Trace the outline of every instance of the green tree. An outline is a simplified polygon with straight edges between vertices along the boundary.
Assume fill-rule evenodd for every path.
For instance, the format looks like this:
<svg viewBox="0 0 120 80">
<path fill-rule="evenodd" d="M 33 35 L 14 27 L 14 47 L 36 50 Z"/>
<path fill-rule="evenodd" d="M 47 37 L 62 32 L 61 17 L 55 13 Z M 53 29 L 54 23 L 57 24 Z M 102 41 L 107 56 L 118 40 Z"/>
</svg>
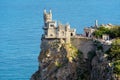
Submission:
<svg viewBox="0 0 120 80">
<path fill-rule="evenodd" d="M 107 34 L 111 37 L 109 38 L 113 38 L 120 37 L 120 26 L 113 26 L 113 27 L 109 29 L 102 26 L 100 26 L 93 34 L 94 36 L 98 38 L 102 38 L 103 33 L 104 34 Z"/>
<path fill-rule="evenodd" d="M 120 75 L 120 38 L 118 39 L 117 39 L 113 42 L 111 46 L 112 46 L 110 50 L 108 51 L 109 55 L 108 53 L 109 56 L 109 58 L 112 62 L 110 63 L 114 65 L 114 67 L 113 72 L 118 75 Z"/>
<path fill-rule="evenodd" d="M 102 35 L 105 34 L 110 34 L 110 30 L 109 29 L 102 26 L 101 26 L 92 34 L 98 38 L 102 38 Z"/>
<path fill-rule="evenodd" d="M 111 58 L 115 60 L 119 60 L 120 58 L 120 39 L 116 39 L 112 44 L 112 46 L 110 50 L 110 54 Z"/>
</svg>

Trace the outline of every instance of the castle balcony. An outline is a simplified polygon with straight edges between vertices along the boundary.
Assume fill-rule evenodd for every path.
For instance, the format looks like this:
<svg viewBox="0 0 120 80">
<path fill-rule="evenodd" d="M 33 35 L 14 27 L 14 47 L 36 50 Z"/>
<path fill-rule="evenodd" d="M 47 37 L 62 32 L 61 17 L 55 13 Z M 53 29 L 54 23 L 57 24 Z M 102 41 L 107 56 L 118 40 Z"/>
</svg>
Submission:
<svg viewBox="0 0 120 80">
<path fill-rule="evenodd" d="M 67 38 L 64 36 L 57 36 L 57 38 L 60 38 L 58 39 L 63 38 Z"/>
<path fill-rule="evenodd" d="M 51 36 L 45 35 L 43 36 L 47 39 L 52 39 L 57 37 L 55 36 Z"/>
</svg>

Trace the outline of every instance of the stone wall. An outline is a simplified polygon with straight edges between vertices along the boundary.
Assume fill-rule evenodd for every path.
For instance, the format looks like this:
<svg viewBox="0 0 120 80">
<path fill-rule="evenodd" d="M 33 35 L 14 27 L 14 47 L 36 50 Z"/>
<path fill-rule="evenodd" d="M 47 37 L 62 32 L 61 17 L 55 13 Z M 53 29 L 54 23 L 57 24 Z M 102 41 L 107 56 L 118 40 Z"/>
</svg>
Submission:
<svg viewBox="0 0 120 80">
<path fill-rule="evenodd" d="M 96 50 L 95 49 L 95 47 L 93 41 L 91 39 L 83 38 L 72 38 L 71 41 L 72 45 L 73 45 L 78 49 L 83 52 L 84 58 L 88 58 L 87 57 L 88 52 Z"/>
</svg>

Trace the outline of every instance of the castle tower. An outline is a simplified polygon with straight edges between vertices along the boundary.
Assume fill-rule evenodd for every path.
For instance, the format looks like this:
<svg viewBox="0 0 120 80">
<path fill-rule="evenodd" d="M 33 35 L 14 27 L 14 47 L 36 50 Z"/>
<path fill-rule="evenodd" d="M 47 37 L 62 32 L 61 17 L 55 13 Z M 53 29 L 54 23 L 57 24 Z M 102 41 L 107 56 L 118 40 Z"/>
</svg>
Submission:
<svg viewBox="0 0 120 80">
<path fill-rule="evenodd" d="M 44 37 L 47 38 L 56 38 L 56 21 L 52 20 L 52 13 L 51 9 L 48 13 L 44 8 L 43 16 L 44 15 L 43 19 L 44 17 L 44 27 L 43 25 L 44 33 Z"/>
<path fill-rule="evenodd" d="M 44 8 L 43 17 L 44 15 L 43 19 L 44 17 L 44 24 L 43 29 L 44 31 L 43 38 L 48 39 L 61 39 L 65 40 L 66 43 L 70 43 L 70 39 L 74 37 L 76 34 L 76 30 L 75 29 L 71 29 L 69 24 L 65 25 L 63 25 L 59 23 L 57 24 L 59 25 L 56 24 L 57 22 L 53 20 L 52 19 L 52 13 L 51 9 L 48 13 Z"/>
<path fill-rule="evenodd" d="M 98 26 L 98 22 L 99 21 L 95 20 L 95 28 L 99 27 Z"/>
<path fill-rule="evenodd" d="M 69 31 L 70 27 L 69 23 L 67 23 L 65 27 L 65 30 L 68 31 Z"/>
<path fill-rule="evenodd" d="M 46 26 L 46 23 L 52 21 L 52 11 L 50 10 L 47 14 L 46 9 L 44 9 L 44 14 L 43 12 L 44 18 L 44 23 Z"/>
</svg>

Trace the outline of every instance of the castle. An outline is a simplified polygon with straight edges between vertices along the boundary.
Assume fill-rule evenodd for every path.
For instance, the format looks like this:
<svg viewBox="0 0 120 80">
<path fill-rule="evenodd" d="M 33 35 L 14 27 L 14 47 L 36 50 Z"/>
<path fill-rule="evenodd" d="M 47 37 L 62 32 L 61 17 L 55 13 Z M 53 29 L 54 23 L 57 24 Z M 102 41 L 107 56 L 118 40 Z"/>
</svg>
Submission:
<svg viewBox="0 0 120 80">
<path fill-rule="evenodd" d="M 44 25 L 43 29 L 44 31 L 43 38 L 48 39 L 56 39 L 54 38 L 58 39 L 62 39 L 65 40 L 66 43 L 70 43 L 70 39 L 74 37 L 75 37 L 76 33 L 76 29 L 71 29 L 69 24 L 64 25 L 59 23 L 57 25 L 57 22 L 53 20 L 52 19 L 52 11 L 51 10 L 48 12 L 47 13 L 45 9 L 43 14 L 44 18 Z"/>
<path fill-rule="evenodd" d="M 72 37 L 73 38 L 85 38 L 89 39 L 87 38 L 93 39 L 94 38 L 93 33 L 94 31 L 98 29 L 99 25 L 98 27 L 98 22 L 96 19 L 95 24 L 96 25 L 89 27 L 85 27 L 84 30 L 84 34 L 80 35 L 78 34 L 77 36 L 76 31 L 76 29 L 71 29 L 69 24 L 64 25 L 59 23 L 57 23 L 57 21 L 52 20 L 52 13 L 51 9 L 48 13 L 45 9 L 43 13 L 44 22 L 43 31 L 44 29 L 44 34 L 42 36 L 42 40 L 43 38 L 46 39 L 57 39 L 62 40 L 66 43 L 70 43 Z M 102 36 L 103 40 L 109 40 L 109 35 L 106 35 L 106 34 Z M 106 25 L 103 25 L 107 28 L 111 28 L 112 25 L 110 24 Z"/>
</svg>

